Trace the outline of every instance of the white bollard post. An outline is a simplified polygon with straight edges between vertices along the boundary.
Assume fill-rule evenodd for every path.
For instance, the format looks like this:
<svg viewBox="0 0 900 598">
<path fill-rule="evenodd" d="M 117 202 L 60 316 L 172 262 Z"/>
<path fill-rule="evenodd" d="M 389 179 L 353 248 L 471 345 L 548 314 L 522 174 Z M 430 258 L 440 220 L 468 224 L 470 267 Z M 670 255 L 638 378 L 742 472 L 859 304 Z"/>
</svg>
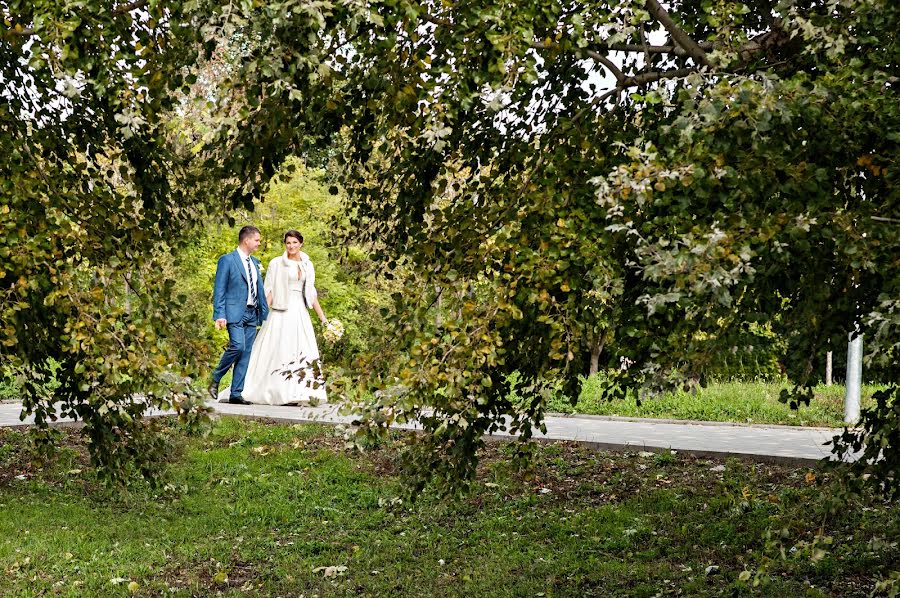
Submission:
<svg viewBox="0 0 900 598">
<path fill-rule="evenodd" d="M 832 351 L 828 351 L 826 354 L 825 386 L 831 386 L 833 382 L 833 374 L 832 376 L 833 368 L 832 366 L 833 362 L 832 355 Z"/>
<path fill-rule="evenodd" d="M 844 415 L 844 422 L 848 425 L 853 425 L 860 419 L 860 404 L 862 373 L 863 334 L 859 334 L 854 339 L 852 331 L 849 336 L 845 388 Z"/>
</svg>

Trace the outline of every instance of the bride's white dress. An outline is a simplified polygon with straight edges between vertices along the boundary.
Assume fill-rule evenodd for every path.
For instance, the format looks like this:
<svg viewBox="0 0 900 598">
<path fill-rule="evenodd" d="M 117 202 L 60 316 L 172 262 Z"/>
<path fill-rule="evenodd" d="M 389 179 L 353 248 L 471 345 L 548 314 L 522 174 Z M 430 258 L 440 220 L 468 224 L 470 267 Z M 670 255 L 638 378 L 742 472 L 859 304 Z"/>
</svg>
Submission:
<svg viewBox="0 0 900 598">
<path fill-rule="evenodd" d="M 287 310 L 270 310 L 269 314 L 258 333 L 252 350 L 242 397 L 250 403 L 272 405 L 284 405 L 327 402 L 326 390 L 319 363 L 319 352 L 309 311 L 304 303 L 302 282 L 297 268 L 287 268 L 289 300 Z M 219 396 L 219 401 L 227 401 L 231 389 L 224 389 Z M 286 372 L 291 372 L 291 377 L 285 376 Z"/>
</svg>

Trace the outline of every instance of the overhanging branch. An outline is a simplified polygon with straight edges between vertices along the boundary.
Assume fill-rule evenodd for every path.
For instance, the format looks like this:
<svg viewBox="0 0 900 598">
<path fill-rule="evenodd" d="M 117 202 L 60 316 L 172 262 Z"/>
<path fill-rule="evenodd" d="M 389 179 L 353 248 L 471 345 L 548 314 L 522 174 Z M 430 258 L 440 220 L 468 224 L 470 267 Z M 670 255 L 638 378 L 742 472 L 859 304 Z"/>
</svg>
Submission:
<svg viewBox="0 0 900 598">
<path fill-rule="evenodd" d="M 708 61 L 704 49 L 680 27 L 674 21 L 664 7 L 656 0 L 646 0 L 646 8 L 650 13 L 668 32 L 679 46 L 684 49 L 686 53 L 697 61 L 700 65 L 708 65 Z"/>
</svg>

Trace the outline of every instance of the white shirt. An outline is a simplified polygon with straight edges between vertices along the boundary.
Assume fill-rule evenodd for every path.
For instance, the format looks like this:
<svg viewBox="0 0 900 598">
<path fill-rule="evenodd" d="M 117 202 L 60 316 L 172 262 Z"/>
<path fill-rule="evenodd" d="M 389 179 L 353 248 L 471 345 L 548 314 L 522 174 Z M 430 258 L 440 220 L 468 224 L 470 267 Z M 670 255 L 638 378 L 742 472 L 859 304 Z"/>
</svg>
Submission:
<svg viewBox="0 0 900 598">
<path fill-rule="evenodd" d="M 248 264 L 247 259 L 249 258 L 249 254 L 245 254 L 238 246 L 236 250 L 238 252 L 248 281 L 249 281 L 247 291 L 247 306 L 255 305 L 254 304 L 251 288 L 256 286 L 257 282 L 256 277 L 256 268 L 248 268 Z"/>
</svg>

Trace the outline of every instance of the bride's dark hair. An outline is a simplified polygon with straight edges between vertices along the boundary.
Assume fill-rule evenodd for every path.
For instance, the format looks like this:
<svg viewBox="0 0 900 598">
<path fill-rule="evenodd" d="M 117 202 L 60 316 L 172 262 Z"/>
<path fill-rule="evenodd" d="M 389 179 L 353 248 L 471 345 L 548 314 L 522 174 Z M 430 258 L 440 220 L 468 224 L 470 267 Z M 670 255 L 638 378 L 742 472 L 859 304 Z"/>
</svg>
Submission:
<svg viewBox="0 0 900 598">
<path fill-rule="evenodd" d="M 287 231 L 284 235 L 283 242 L 286 242 L 289 237 L 296 238 L 301 244 L 305 241 L 302 235 L 299 231 L 291 229 Z"/>
</svg>

